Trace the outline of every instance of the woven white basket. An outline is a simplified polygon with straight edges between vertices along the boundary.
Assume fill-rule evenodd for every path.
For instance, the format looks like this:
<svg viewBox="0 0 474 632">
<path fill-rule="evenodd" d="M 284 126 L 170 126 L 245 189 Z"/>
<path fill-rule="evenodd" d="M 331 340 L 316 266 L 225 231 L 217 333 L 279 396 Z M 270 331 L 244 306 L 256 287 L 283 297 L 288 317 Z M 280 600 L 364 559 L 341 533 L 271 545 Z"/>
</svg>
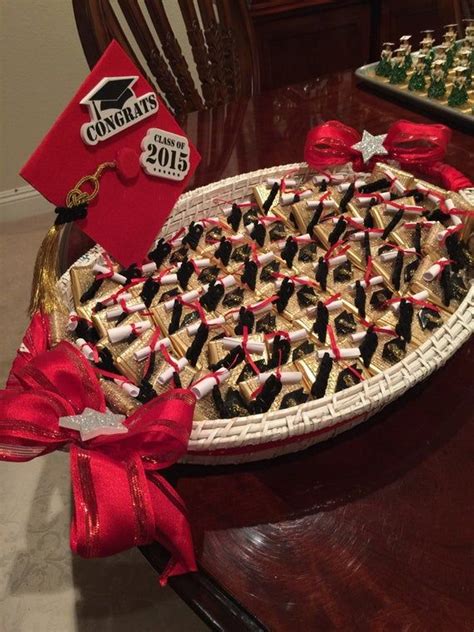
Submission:
<svg viewBox="0 0 474 632">
<path fill-rule="evenodd" d="M 194 422 L 187 455 L 184 460 L 189 463 L 221 464 L 254 461 L 296 451 L 330 438 L 364 421 L 444 364 L 451 355 L 467 340 L 474 330 L 474 286 L 471 286 L 467 296 L 457 310 L 442 327 L 430 336 L 428 340 L 402 361 L 380 374 L 333 395 L 297 406 L 264 414 L 230 419 L 218 419 Z M 307 171 L 307 163 L 296 163 L 247 173 L 196 189 L 181 196 L 163 228 L 161 235 L 167 237 L 196 219 L 216 214 L 216 199 L 238 201 L 247 200 L 254 186 L 270 176 L 280 177 L 294 170 L 300 173 Z M 67 271 L 59 281 L 59 288 L 68 304 L 72 307 L 72 299 L 69 276 Z M 75 265 L 88 264 L 100 254 L 101 248 L 96 246 L 82 257 Z"/>
</svg>

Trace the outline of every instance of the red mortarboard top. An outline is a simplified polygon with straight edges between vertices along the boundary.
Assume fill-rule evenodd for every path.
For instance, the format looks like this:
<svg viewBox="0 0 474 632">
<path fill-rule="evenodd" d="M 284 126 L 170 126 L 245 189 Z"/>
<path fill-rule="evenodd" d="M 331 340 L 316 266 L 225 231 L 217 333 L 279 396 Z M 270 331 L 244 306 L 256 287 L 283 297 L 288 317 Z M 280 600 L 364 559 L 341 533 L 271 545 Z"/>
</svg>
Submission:
<svg viewBox="0 0 474 632">
<path fill-rule="evenodd" d="M 151 130 L 170 132 L 170 138 L 185 135 L 166 107 L 117 42 L 113 41 L 63 112 L 20 172 L 23 178 L 56 206 L 64 206 L 68 192 L 86 175 L 92 175 L 102 162 L 117 161 L 119 168 L 102 172 L 98 196 L 90 202 L 87 218 L 77 222 L 81 229 L 98 243 L 124 266 L 142 262 L 151 245 L 200 161 L 200 157 L 193 145 L 186 140 L 184 150 L 189 146 L 189 156 L 180 155 L 179 147 L 175 156 L 165 150 L 158 155 L 161 144 L 154 149 L 147 145 L 154 132 L 146 133 Z M 184 179 L 177 180 L 185 170 L 189 167 Z"/>
</svg>

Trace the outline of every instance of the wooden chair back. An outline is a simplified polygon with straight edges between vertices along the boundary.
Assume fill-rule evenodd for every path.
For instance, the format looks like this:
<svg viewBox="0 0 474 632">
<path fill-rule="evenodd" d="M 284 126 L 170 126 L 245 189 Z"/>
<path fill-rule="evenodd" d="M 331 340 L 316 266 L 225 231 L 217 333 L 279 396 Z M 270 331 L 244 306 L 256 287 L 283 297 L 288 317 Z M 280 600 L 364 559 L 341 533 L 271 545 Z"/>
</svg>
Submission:
<svg viewBox="0 0 474 632">
<path fill-rule="evenodd" d="M 254 32 L 245 0 L 172 0 L 165 3 L 160 0 L 72 0 L 77 27 L 87 61 L 90 67 L 94 65 L 112 39 L 116 39 L 160 92 L 176 115 L 217 106 L 231 101 L 241 96 L 249 96 L 259 90 L 259 71 Z M 188 50 L 187 59 L 192 58 L 195 67 L 189 65 L 182 50 Z"/>
<path fill-rule="evenodd" d="M 454 9 L 455 19 L 458 25 L 461 30 L 462 36 L 464 33 L 464 27 L 463 20 L 468 19 L 474 19 L 474 0 L 453 0 L 453 5 Z"/>
</svg>

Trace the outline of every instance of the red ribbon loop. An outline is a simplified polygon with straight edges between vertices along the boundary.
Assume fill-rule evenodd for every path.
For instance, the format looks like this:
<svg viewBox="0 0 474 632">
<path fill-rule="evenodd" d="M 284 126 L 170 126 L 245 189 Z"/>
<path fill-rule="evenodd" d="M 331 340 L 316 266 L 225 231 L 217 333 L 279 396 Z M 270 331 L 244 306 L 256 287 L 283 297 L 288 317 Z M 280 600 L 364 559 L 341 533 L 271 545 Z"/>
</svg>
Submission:
<svg viewBox="0 0 474 632">
<path fill-rule="evenodd" d="M 377 156 L 370 162 L 377 161 L 397 160 L 403 168 L 407 168 L 435 178 L 441 182 L 444 188 L 454 191 L 474 186 L 472 182 L 456 169 L 443 163 L 451 136 L 451 131 L 448 127 L 438 124 L 417 124 L 402 119 L 390 125 L 384 144 L 388 154 L 383 156 Z M 307 135 L 304 152 L 305 161 L 315 169 L 321 171 L 328 167 L 344 164 L 351 161 L 354 169 L 360 170 L 364 167 L 361 153 L 352 148 L 362 137 L 356 130 L 337 121 L 329 121 L 311 129 Z"/>
<path fill-rule="evenodd" d="M 357 164 L 353 166 L 358 170 L 362 169 L 362 164 L 361 153 L 351 147 L 361 140 L 361 135 L 354 129 L 336 120 L 332 120 L 326 122 L 311 129 L 307 136 L 304 151 L 304 158 L 309 165 L 317 169 L 323 169 L 328 166 L 341 165 L 351 161 Z"/>
<path fill-rule="evenodd" d="M 71 549 L 84 557 L 106 556 L 157 540 L 169 550 L 171 557 L 162 579 L 196 569 L 190 530 L 181 501 L 176 493 L 158 472 L 174 463 L 185 454 L 191 430 L 195 399 L 189 390 L 181 389 L 171 390 L 142 406 L 125 421 L 128 430 L 126 434 L 105 435 L 83 442 L 77 432 L 61 428 L 58 423 L 60 416 L 80 414 L 86 407 L 105 412 L 105 398 L 93 368 L 73 345 L 63 340 L 53 349 L 32 357 L 25 367 L 16 362 L 14 369 L 18 386 L 0 392 L 0 460 L 22 462 L 69 445 L 74 506 L 71 534 Z"/>
</svg>

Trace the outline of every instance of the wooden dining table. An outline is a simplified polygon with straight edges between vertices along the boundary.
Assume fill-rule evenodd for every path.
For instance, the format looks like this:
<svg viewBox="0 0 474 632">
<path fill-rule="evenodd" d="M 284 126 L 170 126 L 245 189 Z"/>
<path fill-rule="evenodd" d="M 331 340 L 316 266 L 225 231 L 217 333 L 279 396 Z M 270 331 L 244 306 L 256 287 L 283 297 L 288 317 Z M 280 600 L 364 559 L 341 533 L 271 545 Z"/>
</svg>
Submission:
<svg viewBox="0 0 474 632">
<path fill-rule="evenodd" d="M 267 461 L 228 466 L 177 465 L 166 472 L 184 501 L 192 529 L 199 571 L 169 580 L 170 587 L 214 630 L 250 630 L 447 631 L 470 631 L 474 628 L 473 541 L 474 530 L 473 499 L 474 464 L 472 453 L 474 434 L 474 346 L 468 342 L 437 372 L 363 424 L 346 433 L 301 452 Z M 208 111 L 189 114 L 181 123 L 204 157 L 191 186 L 266 167 L 302 161 L 305 137 L 310 127 L 329 119 L 338 119 L 358 129 L 381 135 L 398 118 L 427 123 L 440 122 L 359 87 L 350 71 L 266 92 Z M 474 137 L 467 127 L 453 130 L 446 161 L 474 177 Z M 162 569 L 167 556 L 157 543 L 141 549 L 156 571 Z"/>
</svg>

